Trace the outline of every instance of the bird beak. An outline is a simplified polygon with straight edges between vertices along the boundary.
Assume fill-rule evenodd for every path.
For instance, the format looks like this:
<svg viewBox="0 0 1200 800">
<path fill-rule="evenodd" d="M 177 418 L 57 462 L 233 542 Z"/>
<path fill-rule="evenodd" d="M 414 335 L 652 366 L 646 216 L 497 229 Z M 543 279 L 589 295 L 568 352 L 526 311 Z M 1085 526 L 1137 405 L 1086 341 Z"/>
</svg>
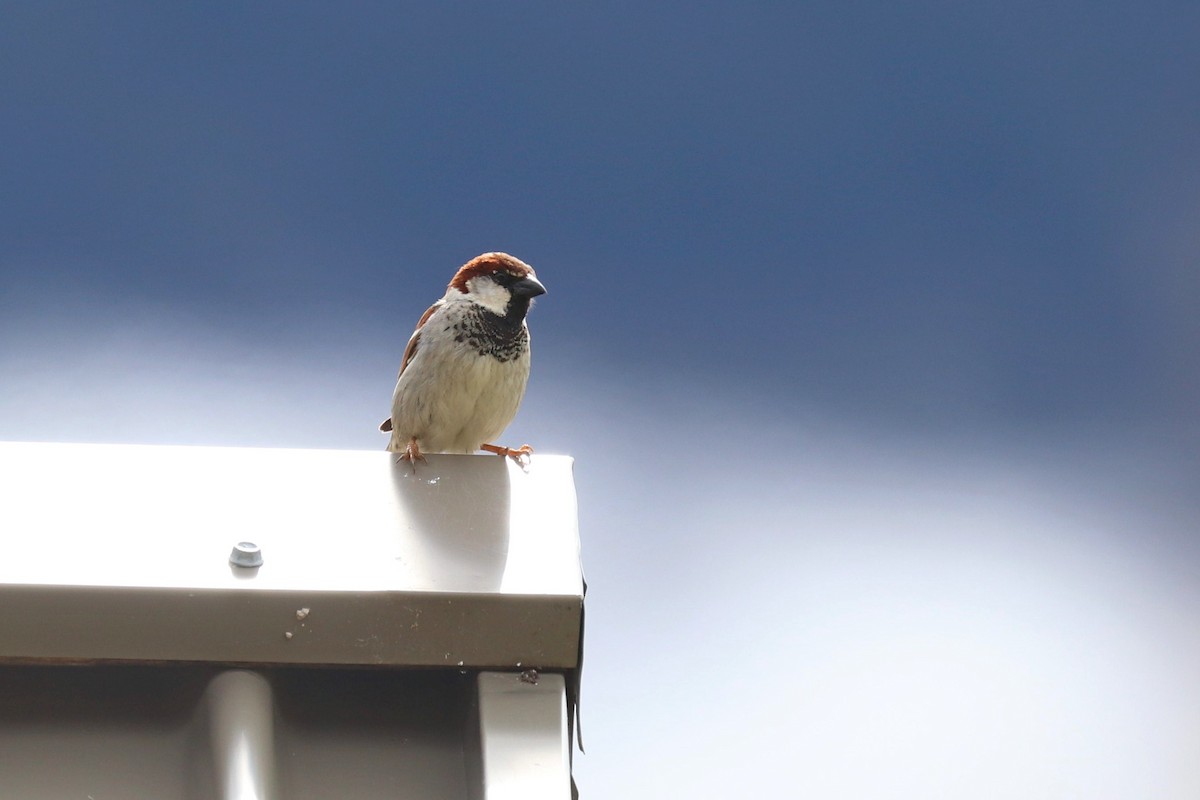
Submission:
<svg viewBox="0 0 1200 800">
<path fill-rule="evenodd" d="M 518 297 L 532 298 L 542 295 L 546 293 L 546 289 L 539 281 L 532 277 L 526 277 L 516 282 L 510 286 L 510 290 L 513 296 Z"/>
</svg>

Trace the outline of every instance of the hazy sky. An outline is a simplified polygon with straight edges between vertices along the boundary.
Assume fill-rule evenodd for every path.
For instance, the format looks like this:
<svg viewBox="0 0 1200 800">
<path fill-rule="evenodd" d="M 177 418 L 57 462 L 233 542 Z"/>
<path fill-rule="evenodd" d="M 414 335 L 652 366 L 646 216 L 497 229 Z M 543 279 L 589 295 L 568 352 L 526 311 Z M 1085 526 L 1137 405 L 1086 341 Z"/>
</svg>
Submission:
<svg viewBox="0 0 1200 800">
<path fill-rule="evenodd" d="M 463 261 L 485 250 L 504 249 L 533 264 L 550 291 L 531 313 L 536 363 L 525 407 L 506 439 L 576 456 L 591 601 L 583 789 L 592 797 L 726 796 L 753 786 L 765 797 L 1194 797 L 1200 790 L 1200 695 L 1193 666 L 1200 661 L 1200 235 L 1200 8 L 1192 3 L 670 3 L 345 4 L 14 4 L 2 12 L 0 50 L 0 438 L 377 449 L 400 354 L 413 324 Z"/>
</svg>

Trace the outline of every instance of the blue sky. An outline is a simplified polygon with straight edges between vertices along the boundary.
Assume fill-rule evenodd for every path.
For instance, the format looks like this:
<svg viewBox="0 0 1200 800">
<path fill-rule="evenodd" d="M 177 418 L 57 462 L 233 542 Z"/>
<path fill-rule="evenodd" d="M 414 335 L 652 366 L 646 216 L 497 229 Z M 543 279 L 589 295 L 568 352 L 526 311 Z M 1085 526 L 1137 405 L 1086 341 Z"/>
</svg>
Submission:
<svg viewBox="0 0 1200 800">
<path fill-rule="evenodd" d="M 1196 11 L 1184 4 L 953 7 L 924 3 L 823 6 L 625 4 L 587 10 L 536 4 L 481 4 L 435 10 L 352 3 L 336 14 L 314 5 L 37 7 L 9 9 L 4 29 L 4 218 L 0 222 L 5 288 L 146 300 L 261 333 L 288 321 L 394 324 L 420 313 L 453 266 L 486 249 L 510 249 L 548 273 L 560 300 L 539 311 L 547 343 L 589 348 L 590 357 L 705 375 L 914 424 L 1111 422 L 1174 414 L 1189 424 L 1197 389 L 1178 367 L 1196 365 L 1194 238 L 1197 104 Z"/>
<path fill-rule="evenodd" d="M 0 44 L 0 438 L 375 449 L 405 339 L 459 264 L 482 251 L 504 249 L 532 263 L 550 290 L 533 311 L 535 375 L 510 439 L 576 455 L 592 601 L 590 747 L 579 767 L 601 796 L 632 796 L 654 770 L 685 786 L 690 772 L 654 763 L 654 753 L 731 752 L 768 772 L 765 753 L 671 726 L 692 693 L 748 671 L 779 678 L 768 640 L 778 637 L 802 688 L 824 662 L 850 679 L 773 732 L 784 751 L 814 754 L 805 768 L 815 797 L 931 795 L 1005 772 L 1000 756 L 954 752 L 979 768 L 960 785 L 919 757 L 960 746 L 954 706 L 914 669 L 907 684 L 866 665 L 919 663 L 916 655 L 1005 653 L 993 677 L 1033 704 L 1008 717 L 977 673 L 956 685 L 992 712 L 991 753 L 1046 729 L 1036 709 L 1059 700 L 1079 751 L 1022 763 L 1046 785 L 1100 797 L 1133 787 L 1135 757 L 1105 765 L 1097 753 L 1131 747 L 1140 729 L 1106 740 L 1084 711 L 1152 672 L 1189 700 L 1175 705 L 1144 697 L 1146 714 L 1112 711 L 1123 725 L 1144 717 L 1170 743 L 1200 738 L 1200 703 L 1173 659 L 1198 649 L 1197 522 L 1200 380 L 1200 91 L 1200 12 L 1192 3 L 888 4 L 483 3 L 433 7 L 354 2 L 332 9 L 312 4 L 35 4 L 5 9 Z M 837 696 L 928 698 L 935 714 L 901 784 L 839 782 L 827 755 L 848 753 L 796 719 L 857 719 Z M 766 694 L 741 683 L 713 701 L 714 732 L 767 724 L 735 699 Z M 1162 797 L 1193 796 L 1200 776 L 1159 749 Z M 855 745 L 871 761 L 914 728 L 915 706 Z M 691 616 L 707 613 L 749 636 L 736 647 L 706 647 L 715 633 Z M 659 608 L 657 639 L 631 633 L 632 617 Z M 1110 665 L 1087 689 L 1070 681 L 1096 658 Z M 621 678 L 631 661 L 643 665 L 644 697 Z M 690 681 L 659 678 L 712 658 Z M 1077 648 L 1059 652 L 1065 629 L 1082 630 Z M 1022 695 L 1018 673 L 1050 676 Z M 984 602 L 969 577 L 1011 603 Z M 762 615 L 789 604 L 797 619 Z M 811 625 L 847 632 L 831 642 Z"/>
</svg>

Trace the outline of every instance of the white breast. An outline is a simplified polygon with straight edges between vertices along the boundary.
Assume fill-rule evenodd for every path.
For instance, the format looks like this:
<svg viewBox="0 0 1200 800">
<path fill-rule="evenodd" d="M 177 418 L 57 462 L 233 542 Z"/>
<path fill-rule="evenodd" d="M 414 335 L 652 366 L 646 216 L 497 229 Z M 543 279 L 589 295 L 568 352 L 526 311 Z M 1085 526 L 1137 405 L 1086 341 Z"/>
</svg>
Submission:
<svg viewBox="0 0 1200 800">
<path fill-rule="evenodd" d="M 412 437 L 416 436 L 421 452 L 473 453 L 484 443 L 494 442 L 513 419 L 523 397 L 530 370 L 530 355 L 528 349 L 515 359 L 503 363 L 490 356 L 482 356 L 468 343 L 455 341 L 452 333 L 446 331 L 446 320 L 440 312 L 431 317 L 423 328 L 415 355 L 398 380 L 393 397 L 392 410 L 393 430 L 388 449 L 401 452 Z"/>
</svg>

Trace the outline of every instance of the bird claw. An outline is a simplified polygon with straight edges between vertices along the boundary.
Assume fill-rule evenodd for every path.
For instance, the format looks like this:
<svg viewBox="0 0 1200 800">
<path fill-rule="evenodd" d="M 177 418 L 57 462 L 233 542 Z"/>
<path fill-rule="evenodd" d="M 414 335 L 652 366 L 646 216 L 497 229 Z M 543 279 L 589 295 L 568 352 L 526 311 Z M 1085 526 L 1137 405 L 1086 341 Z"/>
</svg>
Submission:
<svg viewBox="0 0 1200 800">
<path fill-rule="evenodd" d="M 416 472 L 416 468 L 415 464 L 417 460 L 427 464 L 427 460 L 420 450 L 415 436 L 409 442 L 396 460 L 396 463 L 407 461 L 412 467 L 414 476 Z"/>
<path fill-rule="evenodd" d="M 524 444 L 518 448 L 509 448 L 501 445 L 483 444 L 480 449 L 505 457 L 511 458 L 517 465 L 523 468 L 527 467 L 531 460 L 531 456 L 534 451 L 530 445 Z"/>
</svg>

